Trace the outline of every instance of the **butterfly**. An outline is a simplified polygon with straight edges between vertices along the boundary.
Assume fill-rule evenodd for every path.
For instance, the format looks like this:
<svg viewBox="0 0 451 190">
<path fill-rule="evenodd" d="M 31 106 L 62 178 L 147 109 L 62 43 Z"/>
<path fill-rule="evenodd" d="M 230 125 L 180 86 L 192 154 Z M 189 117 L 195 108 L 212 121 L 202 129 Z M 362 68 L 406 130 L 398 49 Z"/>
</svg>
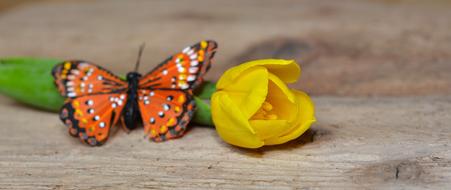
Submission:
<svg viewBox="0 0 451 190">
<path fill-rule="evenodd" d="M 144 128 L 145 137 L 154 141 L 159 142 L 183 136 L 195 110 L 195 103 L 193 97 L 193 89 L 201 83 L 205 74 L 211 66 L 213 57 L 216 51 L 217 43 L 213 41 L 201 41 L 168 58 L 147 74 L 141 75 L 137 70 L 142 52 L 143 45 L 140 49 L 135 71 L 127 73 L 125 81 L 104 68 L 88 62 L 79 60 L 69 60 L 58 64 L 51 70 L 59 93 L 67 98 L 60 111 L 60 120 L 69 128 L 69 132 L 72 136 L 79 137 L 82 142 L 92 146 L 99 146 L 105 143 L 109 136 L 111 128 L 120 121 L 126 132 L 137 127 L 140 120 Z"/>
</svg>

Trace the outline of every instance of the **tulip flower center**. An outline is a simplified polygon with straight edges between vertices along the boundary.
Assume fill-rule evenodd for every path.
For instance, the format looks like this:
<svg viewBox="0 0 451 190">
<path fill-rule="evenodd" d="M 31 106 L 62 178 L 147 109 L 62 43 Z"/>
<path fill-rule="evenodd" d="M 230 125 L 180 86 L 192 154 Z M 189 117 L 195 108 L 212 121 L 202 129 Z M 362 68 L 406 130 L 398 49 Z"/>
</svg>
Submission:
<svg viewBox="0 0 451 190">
<path fill-rule="evenodd" d="M 278 119 L 277 115 L 273 113 L 273 107 L 269 102 L 265 101 L 260 108 L 252 117 L 252 119 L 257 120 L 274 120 Z"/>
</svg>

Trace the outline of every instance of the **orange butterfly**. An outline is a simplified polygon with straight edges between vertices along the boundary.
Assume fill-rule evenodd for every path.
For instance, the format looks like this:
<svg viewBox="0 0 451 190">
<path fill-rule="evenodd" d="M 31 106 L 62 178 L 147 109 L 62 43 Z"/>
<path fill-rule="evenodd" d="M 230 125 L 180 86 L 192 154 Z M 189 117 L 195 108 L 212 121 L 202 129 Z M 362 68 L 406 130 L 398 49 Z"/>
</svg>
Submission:
<svg viewBox="0 0 451 190">
<path fill-rule="evenodd" d="M 201 83 L 203 77 L 211 65 L 211 61 L 218 45 L 213 41 L 202 41 L 186 48 L 181 52 L 170 57 L 150 72 L 143 76 L 136 71 L 128 73 L 125 81 L 99 66 L 83 61 L 66 61 L 55 66 L 52 71 L 56 86 L 61 94 L 67 98 L 65 105 L 61 108 L 60 118 L 69 128 L 69 134 L 80 137 L 81 141 L 93 146 L 102 145 L 108 138 L 111 127 L 121 118 L 123 129 L 128 130 L 136 128 L 138 121 L 142 121 L 146 137 L 158 142 L 183 136 L 189 122 L 193 115 L 195 107 L 192 90 Z M 139 59 L 141 56 L 143 47 L 140 48 Z M 140 62 L 138 58 L 136 70 Z"/>
</svg>

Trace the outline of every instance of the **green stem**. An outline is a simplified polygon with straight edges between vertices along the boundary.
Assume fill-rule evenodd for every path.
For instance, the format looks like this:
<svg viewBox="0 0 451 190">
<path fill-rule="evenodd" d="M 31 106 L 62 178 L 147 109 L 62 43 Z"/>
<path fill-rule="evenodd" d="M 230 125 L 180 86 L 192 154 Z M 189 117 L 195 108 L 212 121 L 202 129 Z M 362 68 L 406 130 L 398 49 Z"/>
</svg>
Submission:
<svg viewBox="0 0 451 190">
<path fill-rule="evenodd" d="M 210 105 L 203 100 L 195 96 L 194 98 L 196 103 L 196 110 L 192 120 L 194 123 L 199 124 L 204 126 L 208 126 L 213 127 L 214 125 L 211 114 L 211 109 Z"/>
</svg>

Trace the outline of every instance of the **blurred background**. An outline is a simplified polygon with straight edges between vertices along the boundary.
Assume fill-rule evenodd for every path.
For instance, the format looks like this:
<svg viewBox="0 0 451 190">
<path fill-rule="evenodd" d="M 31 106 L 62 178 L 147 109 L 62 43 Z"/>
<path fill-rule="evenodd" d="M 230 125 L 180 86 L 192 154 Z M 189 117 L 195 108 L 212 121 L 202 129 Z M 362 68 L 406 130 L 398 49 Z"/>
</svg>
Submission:
<svg viewBox="0 0 451 190">
<path fill-rule="evenodd" d="M 64 59 L 82 59 L 91 61 L 122 75 L 133 69 L 139 45 L 143 42 L 147 43 L 140 72 L 145 73 L 167 57 L 187 46 L 204 39 L 214 39 L 220 44 L 215 59 L 215 64 L 208 75 L 207 79 L 216 80 L 228 68 L 252 59 L 267 58 L 297 59 L 303 70 L 301 80 L 293 86 L 316 96 L 401 96 L 424 95 L 448 95 L 451 91 L 451 2 L 444 0 L 380 0 L 308 1 L 280 0 L 274 1 L 258 0 L 242 1 L 232 0 L 222 1 L 200 0 L 192 1 L 97 0 L 0 0 L 0 57 L 22 56 L 45 57 Z"/>
</svg>

